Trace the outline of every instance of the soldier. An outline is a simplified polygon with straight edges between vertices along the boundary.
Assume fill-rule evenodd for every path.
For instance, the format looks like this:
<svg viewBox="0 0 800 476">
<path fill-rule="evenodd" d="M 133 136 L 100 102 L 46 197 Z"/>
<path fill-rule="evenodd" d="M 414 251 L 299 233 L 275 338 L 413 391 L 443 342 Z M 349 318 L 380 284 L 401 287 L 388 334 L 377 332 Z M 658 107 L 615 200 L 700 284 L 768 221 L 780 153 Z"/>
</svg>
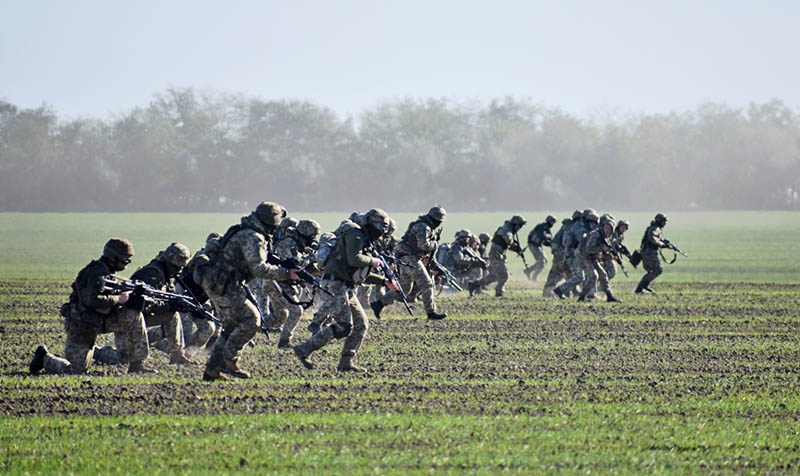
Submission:
<svg viewBox="0 0 800 476">
<path fill-rule="evenodd" d="M 304 306 L 312 303 L 305 303 L 301 301 L 304 286 L 297 282 L 289 280 L 277 281 L 280 293 L 272 302 L 274 310 L 273 316 L 280 316 L 277 320 L 269 323 L 267 327 L 282 327 L 278 344 L 278 348 L 287 348 L 292 347 L 290 343 L 293 333 L 301 318 L 304 310 Z M 318 240 L 320 233 L 320 226 L 315 220 L 300 220 L 294 232 L 286 235 L 275 245 L 275 254 L 282 259 L 292 259 L 296 261 L 299 269 L 304 269 L 312 264 L 314 260 L 311 254 L 313 244 Z"/>
<path fill-rule="evenodd" d="M 193 362 L 183 352 L 183 333 L 178 310 L 172 302 L 162 301 L 147 301 L 142 310 L 148 332 L 148 341 L 152 346 L 165 338 L 164 344 L 156 347 L 170 354 L 170 364 L 188 364 Z M 175 293 L 174 280 L 190 259 L 190 251 L 186 246 L 180 243 L 174 242 L 161 252 L 145 266 L 133 273 L 130 279 L 134 281 L 140 281 L 158 290 Z M 106 363 L 115 364 L 120 362 L 122 357 L 117 349 L 124 348 L 125 334 L 118 331 L 115 335 L 116 349 L 109 346 L 104 347 L 95 352 L 95 360 Z"/>
<path fill-rule="evenodd" d="M 621 302 L 615 297 L 614 297 L 610 288 L 607 274 L 601 263 L 603 253 L 610 253 L 612 249 L 608 240 L 617 224 L 610 218 L 601 222 L 599 226 L 588 233 L 588 235 L 580 242 L 579 250 L 583 272 L 585 278 L 581 286 L 581 293 L 577 301 L 585 301 L 587 297 L 594 289 L 599 280 L 600 289 L 605 291 L 608 302 Z"/>
<path fill-rule="evenodd" d="M 211 307 L 209 298 L 199 285 L 194 280 L 194 269 L 200 257 L 209 253 L 213 254 L 219 251 L 219 242 L 222 237 L 217 233 L 212 233 L 207 236 L 205 247 L 197 252 L 187 264 L 176 279 L 176 289 L 181 293 L 188 293 L 207 309 Z M 218 325 L 209 320 L 198 317 L 190 313 L 180 312 L 182 324 L 185 350 L 189 348 L 192 353 L 207 345 L 218 330 Z"/>
<path fill-rule="evenodd" d="M 479 234 L 478 239 L 479 243 L 478 250 L 480 257 L 488 261 L 489 258 L 488 255 L 489 244 L 490 238 L 489 234 L 484 232 Z"/>
<path fill-rule="evenodd" d="M 551 247 L 552 237 L 551 229 L 557 220 L 555 216 L 548 215 L 545 221 L 535 226 L 528 235 L 528 248 L 531 252 L 535 260 L 534 264 L 524 270 L 529 279 L 535 282 L 546 264 L 547 260 L 542 250 L 542 246 Z"/>
<path fill-rule="evenodd" d="M 505 221 L 503 225 L 497 229 L 492 239 L 489 254 L 488 274 L 479 280 L 468 283 L 468 289 L 471 296 L 478 292 L 483 288 L 496 281 L 495 296 L 501 298 L 504 294 L 504 286 L 508 279 L 509 274 L 506 264 L 506 249 L 516 252 L 521 252 L 521 248 L 518 240 L 516 236 L 519 230 L 527 223 L 523 216 L 515 215 L 510 219 Z"/>
<path fill-rule="evenodd" d="M 407 294 L 409 302 L 413 302 L 417 295 L 421 297 L 428 319 L 439 320 L 446 317 L 446 313 L 438 313 L 434 291 L 434 282 L 427 269 L 427 260 L 434 258 L 441 232 L 440 227 L 446 216 L 445 210 L 439 206 L 433 206 L 426 215 L 420 215 L 418 219 L 409 224 L 407 231 L 397 244 L 395 249 L 401 286 Z M 401 297 L 398 291 L 386 293 L 380 300 L 369 303 L 376 317 L 380 319 L 380 314 L 383 308 Z"/>
<path fill-rule="evenodd" d="M 205 264 L 196 266 L 194 278 L 210 298 L 223 324 L 223 331 L 216 341 L 206 365 L 203 380 L 227 379 L 226 374 L 241 378 L 250 378 L 251 374 L 238 366 L 243 346 L 253 338 L 261 326 L 262 317 L 255 300 L 246 283 L 258 278 L 273 280 L 299 279 L 295 270 L 266 263 L 271 246 L 271 237 L 282 218 L 286 217 L 286 210 L 274 202 L 262 202 L 251 214 L 242 218 L 241 223 L 231 227 L 221 239 L 219 252 L 209 257 Z"/>
<path fill-rule="evenodd" d="M 294 352 L 304 367 L 311 369 L 315 366 L 308 358 L 312 353 L 338 338 L 346 338 L 337 368 L 339 372 L 354 371 L 365 372 L 366 368 L 356 365 L 353 361 L 360 348 L 369 326 L 368 318 L 355 294 L 355 287 L 364 282 L 378 283 L 383 282 L 392 290 L 398 289 L 396 284 L 369 272 L 373 268 L 382 268 L 382 262 L 371 255 L 374 244 L 382 235 L 388 232 L 389 217 L 382 209 L 372 209 L 364 215 L 363 225 L 350 221 L 343 223 L 338 230 L 339 235 L 334 252 L 326 264 L 325 272 L 329 277 L 326 283 L 335 296 L 330 307 L 334 323 L 325 326 L 303 343 L 294 347 Z"/>
<path fill-rule="evenodd" d="M 666 225 L 668 220 L 667 216 L 659 212 L 644 233 L 641 243 L 641 252 L 643 268 L 647 273 L 642 277 L 635 290 L 635 294 L 641 294 L 643 291 L 654 292 L 649 286 L 663 272 L 658 253 L 661 248 L 667 248 L 668 246 L 663 240 L 663 229 Z"/>
<path fill-rule="evenodd" d="M 397 224 L 394 219 L 390 219 L 390 223 L 387 233 L 377 240 L 375 246 L 378 251 L 385 256 L 393 256 L 395 248 L 398 242 L 394 234 L 397 228 Z M 378 301 L 387 293 L 387 288 L 381 283 L 370 285 L 362 285 L 359 289 L 359 300 L 364 308 L 371 302 Z"/>
<path fill-rule="evenodd" d="M 92 360 L 97 336 L 101 333 L 125 332 L 123 359 L 128 365 L 128 373 L 156 373 L 143 364 L 148 355 L 148 344 L 144 319 L 141 310 L 143 298 L 127 292 L 116 295 L 109 295 L 104 292 L 104 279 L 125 269 L 134 255 L 133 245 L 127 239 L 112 238 L 105 244 L 102 257 L 91 262 L 79 272 L 73 284 L 69 302 L 62 306 L 62 314 L 66 319 L 65 326 L 67 334 L 64 359 L 50 353 L 45 346 L 38 346 L 29 367 L 30 374 L 39 374 L 43 369 L 46 373 L 59 374 L 81 374 L 86 372 Z"/>
<path fill-rule="evenodd" d="M 551 252 L 553 256 L 553 262 L 543 289 L 543 297 L 547 298 L 554 297 L 553 290 L 563 280 L 570 274 L 568 265 L 566 261 L 566 251 L 563 245 L 563 238 L 565 234 L 569 232 L 576 216 L 580 219 L 581 213 L 579 210 L 575 210 L 572 217 L 563 219 L 562 224 L 558 231 L 553 237 L 551 244 Z"/>
<path fill-rule="evenodd" d="M 598 225 L 599 217 L 593 209 L 585 209 L 581 215 L 581 219 L 573 223 L 568 233 L 565 234 L 563 241 L 566 257 L 571 272 L 570 276 L 564 283 L 553 289 L 553 293 L 560 299 L 564 299 L 567 294 L 571 292 L 575 292 L 575 288 L 584 281 L 583 269 L 579 248 L 580 243 L 586 235 Z"/>
<path fill-rule="evenodd" d="M 445 266 L 451 269 L 455 277 L 464 285 L 470 280 L 469 278 L 475 275 L 476 270 L 487 269 L 489 265 L 478 254 L 472 247 L 472 233 L 467 229 L 462 229 L 455 233 L 455 241 L 449 246 L 447 263 L 441 263 Z"/>
<path fill-rule="evenodd" d="M 625 232 L 629 229 L 630 223 L 629 221 L 624 219 L 619 221 L 611 235 L 609 240 L 613 247 L 617 250 L 620 255 L 630 258 L 630 253 L 623 243 L 625 236 Z M 613 280 L 616 275 L 616 267 L 614 263 L 614 260 L 611 254 L 604 254 L 602 264 L 608 276 L 609 281 Z"/>
</svg>

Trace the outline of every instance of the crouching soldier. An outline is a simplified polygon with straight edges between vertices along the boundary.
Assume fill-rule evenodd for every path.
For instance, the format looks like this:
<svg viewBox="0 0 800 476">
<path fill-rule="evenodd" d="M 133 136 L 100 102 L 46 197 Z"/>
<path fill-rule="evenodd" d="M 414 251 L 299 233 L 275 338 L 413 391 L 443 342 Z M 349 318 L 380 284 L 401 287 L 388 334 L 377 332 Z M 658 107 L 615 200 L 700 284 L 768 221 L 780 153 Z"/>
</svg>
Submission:
<svg viewBox="0 0 800 476">
<path fill-rule="evenodd" d="M 134 254 L 132 243 L 126 239 L 112 238 L 106 243 L 101 257 L 91 262 L 79 272 L 73 284 L 69 302 L 62 306 L 61 314 L 65 317 L 66 341 L 64 359 L 48 352 L 45 346 L 38 346 L 29 368 L 31 374 L 37 374 L 43 371 L 53 374 L 81 374 L 86 372 L 92 361 L 97 336 L 102 333 L 120 332 L 124 334 L 122 345 L 122 361 L 128 363 L 128 373 L 156 373 L 143 365 L 148 355 L 148 344 L 144 319 L 141 312 L 142 298 L 127 292 L 116 295 L 106 294 L 104 279 L 126 268 Z"/>
</svg>

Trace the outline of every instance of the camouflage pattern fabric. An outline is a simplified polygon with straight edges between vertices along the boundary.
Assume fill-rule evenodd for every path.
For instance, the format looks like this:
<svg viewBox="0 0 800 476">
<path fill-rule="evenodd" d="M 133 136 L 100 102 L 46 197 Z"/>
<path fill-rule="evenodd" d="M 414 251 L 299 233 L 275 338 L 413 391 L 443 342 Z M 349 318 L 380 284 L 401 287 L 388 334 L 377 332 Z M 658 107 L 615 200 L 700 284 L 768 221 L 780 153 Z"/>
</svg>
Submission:
<svg viewBox="0 0 800 476">
<path fill-rule="evenodd" d="M 580 252 L 581 262 L 583 273 L 585 277 L 581 285 L 582 292 L 581 296 L 585 298 L 594 290 L 599 280 L 599 289 L 602 291 L 610 291 L 608 277 L 604 268 L 600 262 L 604 246 L 602 232 L 598 227 L 589 233 L 581 243 Z"/>
<path fill-rule="evenodd" d="M 409 225 L 408 229 L 401 240 L 397 244 L 395 248 L 395 255 L 400 263 L 397 273 L 402 287 L 408 297 L 408 301 L 413 302 L 419 295 L 427 313 L 435 313 L 437 309 L 434 292 L 435 284 L 422 258 L 433 256 L 438 246 L 436 231 L 428 221 L 427 216 L 423 215 Z M 380 298 L 380 302 L 387 306 L 399 299 L 401 295 L 395 291 L 389 291 Z"/>
<path fill-rule="evenodd" d="M 477 281 L 477 285 L 481 288 L 487 287 L 490 284 L 496 282 L 495 288 L 496 294 L 500 295 L 504 293 L 504 288 L 509 276 L 508 269 L 506 263 L 507 259 L 506 252 L 507 248 L 514 242 L 514 234 L 511 223 L 506 220 L 505 224 L 497 229 L 491 243 L 489 251 L 489 262 L 487 275 Z"/>
<path fill-rule="evenodd" d="M 658 252 L 663 244 L 663 230 L 654 222 L 651 223 L 643 235 L 641 250 L 643 268 L 646 272 L 638 284 L 637 289 L 642 289 L 649 286 L 655 279 L 663 273 L 663 269 L 659 257 Z"/>
</svg>

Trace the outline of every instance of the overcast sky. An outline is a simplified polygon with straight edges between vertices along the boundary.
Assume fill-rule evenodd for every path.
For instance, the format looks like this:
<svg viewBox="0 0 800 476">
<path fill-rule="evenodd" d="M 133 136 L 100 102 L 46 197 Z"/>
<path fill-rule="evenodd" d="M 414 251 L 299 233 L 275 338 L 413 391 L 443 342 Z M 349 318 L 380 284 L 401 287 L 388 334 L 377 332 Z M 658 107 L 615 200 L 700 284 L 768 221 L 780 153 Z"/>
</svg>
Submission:
<svg viewBox="0 0 800 476">
<path fill-rule="evenodd" d="M 200 91 L 242 94 L 263 99 L 306 99 L 331 108 L 341 116 L 355 115 L 388 99 L 438 97 L 483 102 L 510 94 L 581 116 L 606 113 L 656 113 L 690 110 L 709 100 L 739 107 L 779 98 L 794 110 L 800 106 L 800 78 L 797 48 L 800 43 L 800 0 L 662 0 L 535 1 L 339 0 L 322 1 L 92 0 L 0 0 L 0 98 L 25 108 L 47 103 L 62 117 L 109 117 L 143 105 L 170 87 L 193 87 Z"/>
</svg>

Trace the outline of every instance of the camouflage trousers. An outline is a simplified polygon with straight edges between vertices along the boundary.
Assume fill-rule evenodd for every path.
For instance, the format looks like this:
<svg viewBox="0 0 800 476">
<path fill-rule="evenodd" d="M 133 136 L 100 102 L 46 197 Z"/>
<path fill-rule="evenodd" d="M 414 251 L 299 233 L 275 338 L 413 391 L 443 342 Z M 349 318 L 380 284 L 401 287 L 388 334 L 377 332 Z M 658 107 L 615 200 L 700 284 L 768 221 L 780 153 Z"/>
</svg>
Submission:
<svg viewBox="0 0 800 476">
<path fill-rule="evenodd" d="M 535 263 L 525 270 L 529 277 L 532 281 L 536 281 L 539 275 L 544 268 L 547 263 L 547 259 L 545 255 L 541 246 L 529 246 L 528 250 L 529 248 L 535 260 Z"/>
<path fill-rule="evenodd" d="M 341 354 L 342 358 L 352 359 L 358 352 L 367 333 L 369 326 L 368 318 L 356 296 L 356 292 L 350 284 L 334 279 L 326 281 L 327 288 L 335 295 L 326 301 L 334 322 L 326 326 L 303 343 L 298 346 L 305 354 L 309 355 L 313 352 L 323 347 L 335 339 L 346 338 Z"/>
<path fill-rule="evenodd" d="M 581 285 L 582 292 L 580 296 L 584 298 L 594 294 L 596 287 L 602 292 L 610 291 L 608 276 L 602 263 L 598 258 L 582 256 L 581 261 L 584 279 Z"/>
<path fill-rule="evenodd" d="M 279 327 L 287 316 L 272 316 L 272 311 L 271 307 L 272 301 L 281 295 L 280 289 L 276 281 L 261 278 L 257 278 L 248 283 L 248 285 L 256 299 L 257 306 L 266 322 L 266 327 Z M 272 319 L 279 322 L 277 325 L 273 325 Z"/>
<path fill-rule="evenodd" d="M 566 255 L 560 247 L 558 248 L 551 248 L 553 256 L 552 265 L 547 278 L 543 291 L 543 297 L 552 297 L 552 290 L 563 280 L 567 277 Z"/>
<path fill-rule="evenodd" d="M 335 298 L 324 293 L 321 293 L 321 298 L 322 300 L 319 305 L 312 318 L 312 323 L 321 326 L 325 324 L 336 310 L 336 303 Z M 323 278 L 321 285 L 329 290 L 329 286 L 333 280 Z"/>
<path fill-rule="evenodd" d="M 280 343 L 289 343 L 297 326 L 301 319 L 304 310 L 301 305 L 290 302 L 283 294 L 284 291 L 295 300 L 299 299 L 293 288 L 282 288 L 280 284 L 275 283 L 278 295 L 270 294 L 273 311 L 268 320 L 268 327 L 281 327 Z"/>
<path fill-rule="evenodd" d="M 642 289 L 649 286 L 655 279 L 663 273 L 663 269 L 659 259 L 658 250 L 654 248 L 647 248 L 642 250 L 642 261 L 643 269 L 647 272 L 641 279 L 636 289 Z"/>
<path fill-rule="evenodd" d="M 217 330 L 217 325 L 209 320 L 194 317 L 189 313 L 180 313 L 181 322 L 184 338 L 184 347 L 204 347 Z"/>
<path fill-rule="evenodd" d="M 488 272 L 485 276 L 475 282 L 482 288 L 486 287 L 495 281 L 497 283 L 495 287 L 496 294 L 502 294 L 504 291 L 504 287 L 509 277 L 508 270 L 505 259 L 493 259 L 489 261 Z"/>
<path fill-rule="evenodd" d="M 124 362 L 136 362 L 145 360 L 148 355 L 148 344 L 145 325 L 143 316 L 140 312 L 123 307 L 114 307 L 101 328 L 79 322 L 68 325 L 65 349 L 65 357 L 61 358 L 49 353 L 44 357 L 44 369 L 46 373 L 59 374 L 81 374 L 86 372 L 93 359 L 97 335 L 101 333 L 118 332 L 124 333 L 125 338 L 122 344 Z"/>
<path fill-rule="evenodd" d="M 557 287 L 561 291 L 565 294 L 576 289 L 576 287 L 584 281 L 584 276 L 581 255 L 575 250 L 571 250 L 566 260 L 569 266 L 570 274 L 566 281 Z"/>
<path fill-rule="evenodd" d="M 400 263 L 398 267 L 398 273 L 401 285 L 407 296 L 409 304 L 413 303 L 417 297 L 420 297 L 424 306 L 426 313 L 435 313 L 437 309 L 434 294 L 434 282 L 427 270 L 425 265 L 421 259 L 417 259 L 409 254 L 398 259 Z M 379 299 L 386 306 L 396 301 L 400 298 L 400 294 L 395 291 L 389 291 Z"/>
<path fill-rule="evenodd" d="M 242 285 L 235 286 L 231 285 L 227 287 L 227 292 L 223 295 L 217 295 L 209 290 L 205 290 L 209 296 L 222 323 L 223 331 L 215 343 L 206 366 L 207 371 L 213 371 L 222 366 L 224 361 L 235 362 L 239 360 L 243 347 L 255 336 L 261 325 L 261 317 L 256 304 L 251 301 Z"/>
</svg>

